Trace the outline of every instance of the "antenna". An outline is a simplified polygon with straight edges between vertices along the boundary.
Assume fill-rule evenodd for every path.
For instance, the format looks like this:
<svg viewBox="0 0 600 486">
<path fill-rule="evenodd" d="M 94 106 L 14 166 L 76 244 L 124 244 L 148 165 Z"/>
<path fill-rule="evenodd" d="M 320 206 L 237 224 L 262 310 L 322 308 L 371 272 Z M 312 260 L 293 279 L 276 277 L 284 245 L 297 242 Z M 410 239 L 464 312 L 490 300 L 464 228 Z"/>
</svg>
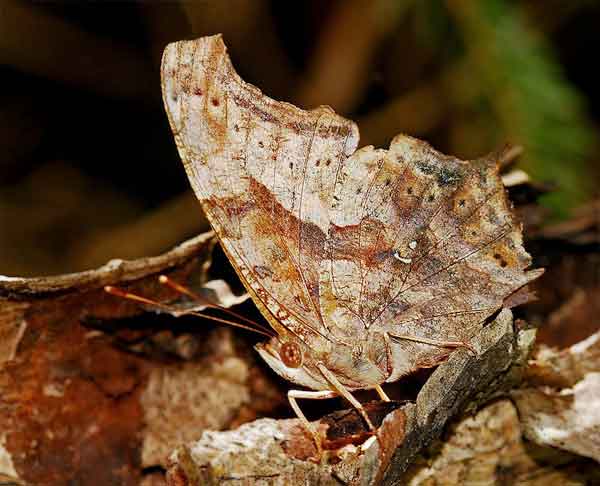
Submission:
<svg viewBox="0 0 600 486">
<path fill-rule="evenodd" d="M 188 297 L 206 307 L 222 311 L 245 322 L 245 324 L 191 310 L 181 310 L 171 305 L 161 303 L 157 301 L 125 290 L 121 288 L 109 285 L 104 287 L 105 292 L 114 296 L 161 309 L 172 314 L 177 317 L 185 315 L 191 315 L 207 319 L 216 322 L 254 332 L 270 338 L 276 335 L 271 329 L 244 317 L 194 292 L 188 288 L 170 279 L 164 275 L 159 275 L 159 282 Z"/>
</svg>

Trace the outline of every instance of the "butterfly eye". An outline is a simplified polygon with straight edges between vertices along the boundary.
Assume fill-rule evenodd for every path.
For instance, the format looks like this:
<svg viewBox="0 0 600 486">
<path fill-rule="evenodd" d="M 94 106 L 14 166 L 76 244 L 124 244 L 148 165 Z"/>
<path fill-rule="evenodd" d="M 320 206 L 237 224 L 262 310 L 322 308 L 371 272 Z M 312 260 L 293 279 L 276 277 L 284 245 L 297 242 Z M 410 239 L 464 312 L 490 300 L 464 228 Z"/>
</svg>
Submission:
<svg viewBox="0 0 600 486">
<path fill-rule="evenodd" d="M 300 349 L 299 345 L 293 342 L 286 342 L 281 346 L 280 353 L 280 358 L 283 363 L 288 367 L 293 368 L 297 368 L 301 366 L 303 358 L 301 349 Z"/>
</svg>

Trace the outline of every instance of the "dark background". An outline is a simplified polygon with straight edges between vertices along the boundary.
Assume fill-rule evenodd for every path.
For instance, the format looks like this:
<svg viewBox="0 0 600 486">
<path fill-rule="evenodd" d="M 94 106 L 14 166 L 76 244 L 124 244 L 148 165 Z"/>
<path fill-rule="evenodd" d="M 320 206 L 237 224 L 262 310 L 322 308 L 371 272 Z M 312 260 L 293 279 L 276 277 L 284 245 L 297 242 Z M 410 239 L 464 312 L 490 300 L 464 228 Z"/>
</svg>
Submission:
<svg viewBox="0 0 600 486">
<path fill-rule="evenodd" d="M 283 2 L 262 0 L 172 2 L 32 2 L 0 0 L 0 274 L 26 276 L 60 273 L 92 268 L 112 259 L 156 254 L 206 229 L 199 207 L 190 190 L 169 129 L 160 98 L 159 64 L 162 51 L 167 42 L 222 32 L 240 76 L 272 96 L 308 108 L 325 103 L 359 122 L 362 144 L 385 145 L 401 131 L 425 139 L 444 152 L 466 158 L 480 156 L 509 142 L 525 148 L 517 163 L 537 181 L 553 188 L 536 214 L 536 227 L 571 217 L 575 208 L 592 202 L 598 173 L 599 74 L 596 68 L 600 34 L 600 2 L 579 0 L 481 0 L 413 1 L 408 0 Z"/>
</svg>

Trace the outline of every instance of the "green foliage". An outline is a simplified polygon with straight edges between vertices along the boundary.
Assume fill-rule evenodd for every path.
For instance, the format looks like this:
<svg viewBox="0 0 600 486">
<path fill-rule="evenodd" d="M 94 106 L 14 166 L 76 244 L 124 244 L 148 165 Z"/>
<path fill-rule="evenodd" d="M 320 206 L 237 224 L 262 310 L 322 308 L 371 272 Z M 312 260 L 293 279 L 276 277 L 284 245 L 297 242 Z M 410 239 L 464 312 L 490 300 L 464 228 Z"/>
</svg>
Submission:
<svg viewBox="0 0 600 486">
<path fill-rule="evenodd" d="M 520 11 L 503 0 L 483 0 L 479 1 L 449 1 L 447 5 L 462 38 L 464 51 L 464 63 L 461 68 L 468 71 L 460 77 L 478 85 L 478 90 L 489 100 L 492 113 L 502 130 L 498 135 L 498 143 L 505 141 L 521 144 L 526 148 L 520 165 L 537 179 L 551 181 L 558 185 L 558 190 L 543 201 L 560 216 L 566 215 L 569 209 L 584 200 L 589 193 L 585 166 L 594 142 L 594 135 L 584 110 L 581 97 L 561 72 L 561 68 L 551 49 L 525 20 Z"/>
</svg>

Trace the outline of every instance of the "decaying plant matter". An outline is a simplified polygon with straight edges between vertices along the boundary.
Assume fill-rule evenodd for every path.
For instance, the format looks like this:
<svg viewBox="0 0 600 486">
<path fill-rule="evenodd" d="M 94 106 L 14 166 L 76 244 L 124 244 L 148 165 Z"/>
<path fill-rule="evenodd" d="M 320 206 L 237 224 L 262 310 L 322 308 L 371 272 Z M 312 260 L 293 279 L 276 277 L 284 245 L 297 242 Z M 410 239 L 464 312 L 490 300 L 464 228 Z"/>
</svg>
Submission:
<svg viewBox="0 0 600 486">
<path fill-rule="evenodd" d="M 140 293 L 158 302 L 177 304 L 176 310 L 187 309 L 192 303 L 158 282 L 158 275 L 167 275 L 225 307 L 246 299 L 234 296 L 222 280 L 210 280 L 207 275 L 214 238 L 210 232 L 185 243 L 164 255 L 129 262 L 116 260 L 96 270 L 62 276 L 31 279 L 1 278 L 0 290 L 0 474 L 26 484 L 66 484 L 73 481 L 82 484 L 139 484 L 144 469 L 165 465 L 167 457 L 176 446 L 196 438 L 199 430 L 234 426 L 270 411 L 281 402 L 276 387 L 256 364 L 247 343 L 239 339 L 228 329 L 206 329 L 206 323 L 180 320 L 156 314 L 157 306 L 144 306 L 109 295 L 103 289 L 105 285 L 116 285 L 131 292 Z"/>
</svg>

